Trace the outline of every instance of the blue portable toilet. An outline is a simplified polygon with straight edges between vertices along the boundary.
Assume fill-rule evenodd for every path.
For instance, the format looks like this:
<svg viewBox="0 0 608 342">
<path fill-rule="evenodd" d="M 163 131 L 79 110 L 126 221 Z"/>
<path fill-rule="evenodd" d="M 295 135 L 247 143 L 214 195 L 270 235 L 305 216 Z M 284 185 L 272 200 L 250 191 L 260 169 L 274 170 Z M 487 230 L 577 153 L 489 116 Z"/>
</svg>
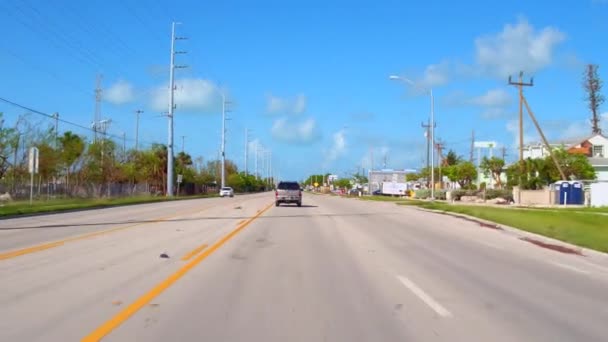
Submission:
<svg viewBox="0 0 608 342">
<path fill-rule="evenodd" d="M 567 181 L 559 181 L 561 182 L 556 182 L 556 186 L 559 190 L 559 204 L 571 204 L 571 184 Z"/>
<path fill-rule="evenodd" d="M 583 183 L 579 181 L 574 181 L 570 182 L 570 193 L 568 196 L 568 203 L 566 204 L 571 204 L 580 205 L 584 204 L 584 198 Z"/>
<path fill-rule="evenodd" d="M 558 181 L 554 183 L 553 183 L 551 187 L 552 192 L 555 204 L 563 204 L 562 202 L 561 189 L 561 185 L 566 181 Z"/>
</svg>

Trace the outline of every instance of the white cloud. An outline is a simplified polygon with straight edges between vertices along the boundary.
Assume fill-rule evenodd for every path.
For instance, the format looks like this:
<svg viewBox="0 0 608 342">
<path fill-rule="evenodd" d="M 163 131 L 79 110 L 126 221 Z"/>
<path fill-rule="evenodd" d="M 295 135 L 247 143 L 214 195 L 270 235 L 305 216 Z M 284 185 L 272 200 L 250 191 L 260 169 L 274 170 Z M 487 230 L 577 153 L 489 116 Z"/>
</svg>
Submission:
<svg viewBox="0 0 608 342">
<path fill-rule="evenodd" d="M 474 42 L 475 48 L 474 54 L 476 62 L 472 64 L 465 64 L 452 60 L 447 60 L 440 63 L 427 66 L 422 77 L 416 80 L 417 84 L 426 87 L 434 87 L 446 84 L 455 77 L 498 77 L 503 79 L 510 75 L 515 75 L 522 71 L 529 75 L 531 75 L 553 63 L 556 49 L 566 38 L 565 34 L 556 28 L 552 27 L 545 27 L 539 30 L 535 29 L 527 20 L 521 18 L 514 24 L 506 24 L 500 32 L 483 35 L 476 38 Z M 566 56 L 560 64 L 571 68 L 575 65 L 579 66 L 580 62 L 575 55 L 571 54 Z"/>
<path fill-rule="evenodd" d="M 216 84 L 209 80 L 193 78 L 184 78 L 186 79 L 176 80 L 175 101 L 177 111 L 183 110 L 188 111 L 208 111 L 217 110 L 221 104 L 221 100 L 219 94 L 219 90 Z M 151 105 L 154 110 L 161 111 L 167 111 L 169 107 L 169 102 L 168 87 L 160 86 L 152 91 Z"/>
<path fill-rule="evenodd" d="M 331 148 L 327 152 L 325 160 L 326 165 L 334 161 L 340 157 L 345 153 L 347 146 L 346 137 L 346 133 L 343 129 L 334 133 L 332 137 L 333 141 Z"/>
<path fill-rule="evenodd" d="M 301 94 L 296 95 L 294 98 L 283 98 L 271 95 L 267 95 L 267 106 L 266 111 L 270 114 L 302 114 L 306 109 L 307 103 L 307 99 L 305 95 Z"/>
<path fill-rule="evenodd" d="M 476 106 L 487 107 L 502 107 L 510 105 L 512 103 L 512 99 L 508 92 L 502 89 L 493 89 L 480 96 L 474 97 L 469 100 L 469 103 Z"/>
<path fill-rule="evenodd" d="M 448 105 L 457 107 L 462 106 L 472 106 L 481 108 L 481 117 L 485 119 L 495 119 L 504 118 L 511 114 L 510 108 L 513 102 L 512 98 L 507 91 L 500 89 L 492 89 L 481 95 L 472 97 L 459 90 L 450 93 L 443 97 L 443 101 Z"/>
<path fill-rule="evenodd" d="M 134 86 L 128 82 L 123 80 L 119 80 L 103 92 L 103 96 L 104 100 L 110 103 L 118 105 L 125 104 L 133 101 L 135 99 Z"/>
<path fill-rule="evenodd" d="M 424 87 L 429 88 L 444 85 L 448 83 L 450 78 L 450 66 L 448 62 L 443 62 L 438 64 L 434 64 L 427 66 L 424 72 L 422 79 L 419 80 L 419 84 Z"/>
<path fill-rule="evenodd" d="M 315 141 L 319 135 L 316 122 L 314 118 L 310 118 L 297 122 L 293 122 L 284 117 L 275 120 L 271 129 L 272 136 L 279 141 L 297 144 L 306 144 Z"/>
<path fill-rule="evenodd" d="M 476 60 L 479 67 L 485 72 L 498 77 L 503 77 L 523 71 L 527 73 L 532 74 L 552 63 L 556 46 L 565 40 L 565 34 L 553 27 L 546 27 L 541 30 L 537 30 L 524 19 L 520 19 L 517 24 L 506 24 L 501 32 L 482 36 L 475 39 L 476 53 Z"/>
</svg>

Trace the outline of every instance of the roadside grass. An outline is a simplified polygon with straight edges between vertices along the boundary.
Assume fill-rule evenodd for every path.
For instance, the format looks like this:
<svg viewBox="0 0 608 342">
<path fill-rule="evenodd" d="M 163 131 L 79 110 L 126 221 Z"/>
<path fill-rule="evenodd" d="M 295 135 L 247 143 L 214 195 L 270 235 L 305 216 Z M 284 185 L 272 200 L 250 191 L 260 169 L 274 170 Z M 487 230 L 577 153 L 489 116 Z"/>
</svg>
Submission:
<svg viewBox="0 0 608 342">
<path fill-rule="evenodd" d="M 202 198 L 217 197 L 217 194 L 177 197 L 170 198 L 155 196 L 146 196 L 115 198 L 87 199 L 76 198 L 41 201 L 34 201 L 32 205 L 27 201 L 16 201 L 0 206 L 0 218 L 31 214 L 58 212 L 85 209 L 96 209 L 110 207 L 149 203 Z"/>
<path fill-rule="evenodd" d="M 540 210 L 564 211 L 567 212 L 576 212 L 597 213 L 607 213 L 608 215 L 608 206 L 603 206 L 601 207 L 576 207 L 572 208 L 564 207 L 542 208 L 538 208 L 532 207 L 527 209 Z"/>
<path fill-rule="evenodd" d="M 400 205 L 411 205 L 429 209 L 468 215 L 553 238 L 580 246 L 608 253 L 608 219 L 593 212 L 575 212 L 567 210 L 542 210 L 516 209 L 481 206 L 453 205 L 445 203 L 410 200 L 396 203 Z"/>
</svg>

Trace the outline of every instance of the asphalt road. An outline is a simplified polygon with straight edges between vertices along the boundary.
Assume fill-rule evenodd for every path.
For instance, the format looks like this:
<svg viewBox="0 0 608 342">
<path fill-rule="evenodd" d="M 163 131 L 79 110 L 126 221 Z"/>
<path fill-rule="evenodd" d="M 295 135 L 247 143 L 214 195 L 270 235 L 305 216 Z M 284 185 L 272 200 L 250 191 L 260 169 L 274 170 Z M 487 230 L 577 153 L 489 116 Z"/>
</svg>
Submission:
<svg viewBox="0 0 608 342">
<path fill-rule="evenodd" d="M 392 204 L 306 194 L 303 207 L 274 207 L 272 193 L 244 196 L 152 204 L 0 221 L 0 341 L 279 341 L 607 341 L 608 329 L 608 261 L 600 256 L 577 256 L 544 249 L 507 234 L 452 217 L 428 213 Z"/>
</svg>

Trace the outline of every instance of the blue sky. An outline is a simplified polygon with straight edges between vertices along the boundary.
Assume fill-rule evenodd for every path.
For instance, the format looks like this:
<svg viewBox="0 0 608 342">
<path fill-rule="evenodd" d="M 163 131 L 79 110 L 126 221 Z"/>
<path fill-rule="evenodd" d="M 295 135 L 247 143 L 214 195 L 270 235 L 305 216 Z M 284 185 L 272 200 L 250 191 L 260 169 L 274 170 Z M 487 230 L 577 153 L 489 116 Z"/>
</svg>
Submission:
<svg viewBox="0 0 608 342">
<path fill-rule="evenodd" d="M 166 125 L 168 69 L 171 20 L 181 21 L 177 35 L 189 37 L 176 45 L 188 54 L 177 55 L 177 62 L 189 68 L 177 70 L 176 150 L 181 150 L 181 136 L 185 136 L 185 148 L 193 157 L 216 158 L 220 142 L 221 121 L 219 89 L 225 90 L 233 104 L 228 123 L 227 156 L 243 167 L 245 151 L 245 128 L 252 129 L 251 144 L 272 150 L 274 170 L 283 178 L 302 179 L 309 173 L 322 170 L 343 175 L 369 166 L 371 149 L 378 167 L 386 155 L 388 168 L 419 168 L 425 159 L 425 139 L 420 124 L 429 117 L 429 97 L 404 83 L 387 79 L 392 73 L 412 79 L 421 87 L 432 87 L 435 95 L 436 138 L 463 156 L 468 156 L 472 129 L 479 141 L 494 141 L 507 148 L 507 159 L 516 158 L 517 89 L 507 86 L 507 75 L 524 70 L 527 76 L 535 76 L 535 87 L 525 89 L 528 101 L 552 142 L 584 138 L 590 131 L 581 78 L 585 63 L 600 63 L 600 76 L 608 81 L 608 65 L 602 65 L 608 55 L 607 37 L 608 0 L 526 1 L 430 1 L 418 2 L 392 1 L 171 1 L 133 0 L 90 2 L 84 8 L 79 1 L 8 0 L 0 3 L 0 24 L 3 34 L 0 44 L 0 97 L 49 113 L 58 112 L 63 119 L 89 126 L 93 118 L 95 74 L 103 73 L 104 98 L 102 116 L 114 120 L 109 131 L 118 135 L 124 131 L 133 145 L 136 109 L 143 109 L 139 136 L 143 143 L 167 141 Z M 8 124 L 25 111 L 0 103 Z M 527 142 L 539 139 L 529 119 L 525 121 Z M 62 123 L 59 131 L 72 130 L 86 135 L 82 130 Z M 249 166 L 254 165 L 252 148 Z M 602 121 L 607 130 L 608 116 Z"/>
</svg>

